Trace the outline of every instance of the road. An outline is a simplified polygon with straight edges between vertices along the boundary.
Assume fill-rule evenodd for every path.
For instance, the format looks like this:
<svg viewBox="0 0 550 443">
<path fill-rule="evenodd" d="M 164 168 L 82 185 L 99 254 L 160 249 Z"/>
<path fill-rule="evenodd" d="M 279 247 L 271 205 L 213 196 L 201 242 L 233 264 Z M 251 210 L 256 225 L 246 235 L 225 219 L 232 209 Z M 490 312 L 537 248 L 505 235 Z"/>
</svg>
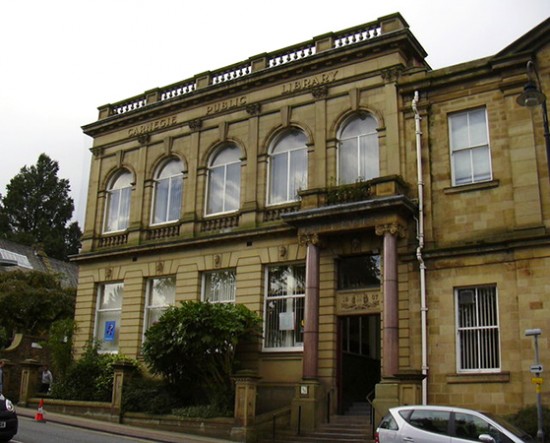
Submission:
<svg viewBox="0 0 550 443">
<path fill-rule="evenodd" d="M 83 443 L 114 443 L 137 442 L 146 442 L 151 443 L 152 440 L 145 440 L 111 434 L 80 428 L 49 422 L 38 422 L 32 419 L 19 416 L 19 429 L 18 433 L 11 441 L 11 443 L 72 443 L 76 442 Z"/>
</svg>

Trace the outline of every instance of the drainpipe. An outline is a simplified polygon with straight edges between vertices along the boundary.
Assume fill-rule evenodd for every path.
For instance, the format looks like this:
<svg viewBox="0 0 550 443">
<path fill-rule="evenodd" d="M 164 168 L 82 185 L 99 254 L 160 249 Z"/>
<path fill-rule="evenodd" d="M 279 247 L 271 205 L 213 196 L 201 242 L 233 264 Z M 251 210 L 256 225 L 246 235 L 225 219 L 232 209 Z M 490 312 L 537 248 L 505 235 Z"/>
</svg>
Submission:
<svg viewBox="0 0 550 443">
<path fill-rule="evenodd" d="M 419 96 L 418 91 L 415 91 L 414 97 L 412 101 L 412 106 L 415 116 L 416 146 L 417 169 L 418 203 L 417 234 L 418 245 L 416 251 L 416 256 L 419 263 L 420 294 L 421 298 L 421 343 L 422 373 L 423 377 L 422 384 L 422 404 L 427 404 L 427 375 L 428 371 L 427 354 L 427 312 L 426 299 L 425 264 L 423 259 L 422 252 L 424 245 L 424 186 L 422 170 L 421 149 L 421 119 L 417 107 Z"/>
</svg>

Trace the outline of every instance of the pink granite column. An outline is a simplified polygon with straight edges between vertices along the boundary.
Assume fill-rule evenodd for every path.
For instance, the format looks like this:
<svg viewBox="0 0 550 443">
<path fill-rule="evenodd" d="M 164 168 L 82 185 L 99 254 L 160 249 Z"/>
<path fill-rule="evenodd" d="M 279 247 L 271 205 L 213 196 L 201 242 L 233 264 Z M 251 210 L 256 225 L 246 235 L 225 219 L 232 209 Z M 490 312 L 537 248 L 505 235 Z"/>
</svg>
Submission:
<svg viewBox="0 0 550 443">
<path fill-rule="evenodd" d="M 303 379 L 316 379 L 318 375 L 318 352 L 319 330 L 319 254 L 318 239 L 315 235 L 300 238 L 302 244 L 306 244 L 307 248 L 306 263 L 305 309 L 304 320 L 304 340 L 303 363 Z"/>
<path fill-rule="evenodd" d="M 398 316 L 398 289 L 397 266 L 397 240 L 398 226 L 393 224 L 380 226 L 376 227 L 376 234 L 384 236 L 383 245 L 383 305 L 382 356 L 382 377 L 392 377 L 398 372 L 399 360 L 399 339 Z"/>
</svg>

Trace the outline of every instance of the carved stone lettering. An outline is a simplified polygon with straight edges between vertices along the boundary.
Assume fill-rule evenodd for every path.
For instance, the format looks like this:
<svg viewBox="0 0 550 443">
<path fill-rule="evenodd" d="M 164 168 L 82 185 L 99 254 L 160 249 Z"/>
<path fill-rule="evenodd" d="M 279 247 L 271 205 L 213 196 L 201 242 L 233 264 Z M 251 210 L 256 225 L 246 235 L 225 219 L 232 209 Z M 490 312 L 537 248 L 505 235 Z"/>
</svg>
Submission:
<svg viewBox="0 0 550 443">
<path fill-rule="evenodd" d="M 282 90 L 281 95 L 284 95 L 299 91 L 313 89 L 327 84 L 335 81 L 339 70 L 335 70 L 327 73 L 322 74 L 291 82 L 284 84 Z"/>
<path fill-rule="evenodd" d="M 175 116 L 165 118 L 161 119 L 132 128 L 128 129 L 128 134 L 130 137 L 139 136 L 161 129 L 164 129 L 171 126 L 177 124 L 177 117 Z"/>
</svg>

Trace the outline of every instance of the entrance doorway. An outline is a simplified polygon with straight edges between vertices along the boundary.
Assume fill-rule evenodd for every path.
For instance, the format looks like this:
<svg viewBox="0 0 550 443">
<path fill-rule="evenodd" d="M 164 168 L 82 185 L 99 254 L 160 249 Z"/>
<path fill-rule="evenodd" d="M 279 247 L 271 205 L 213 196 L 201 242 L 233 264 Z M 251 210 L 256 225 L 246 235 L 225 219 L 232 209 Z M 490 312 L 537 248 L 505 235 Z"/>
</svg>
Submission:
<svg viewBox="0 0 550 443">
<path fill-rule="evenodd" d="M 353 403 L 366 402 L 366 397 L 380 381 L 380 341 L 381 336 L 380 327 L 380 315 L 375 313 L 370 315 L 363 315 L 339 317 L 339 357 L 338 374 L 339 396 L 338 413 L 343 414 Z"/>
</svg>

